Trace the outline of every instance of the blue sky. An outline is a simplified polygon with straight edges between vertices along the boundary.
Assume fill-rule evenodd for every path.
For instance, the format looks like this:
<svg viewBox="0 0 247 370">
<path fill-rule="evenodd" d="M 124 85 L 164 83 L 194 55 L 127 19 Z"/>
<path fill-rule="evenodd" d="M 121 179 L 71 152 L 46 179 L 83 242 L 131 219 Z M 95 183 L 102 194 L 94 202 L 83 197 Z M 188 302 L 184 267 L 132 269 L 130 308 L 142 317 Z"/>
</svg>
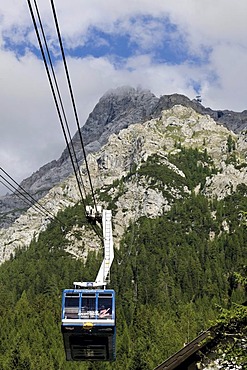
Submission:
<svg viewBox="0 0 247 370">
<path fill-rule="evenodd" d="M 152 54 L 153 61 L 171 63 L 180 63 L 188 58 L 187 48 L 186 48 L 180 35 L 177 35 L 177 30 L 176 25 L 171 24 L 168 17 L 161 18 L 148 16 L 136 16 L 129 19 L 130 29 L 123 29 L 120 22 L 117 23 L 114 28 L 119 31 L 113 33 L 105 31 L 95 27 L 90 27 L 87 40 L 83 46 L 74 49 L 75 55 L 81 57 L 91 55 L 94 57 L 102 57 L 108 55 L 112 55 L 120 58 L 127 59 L 133 56 L 148 53 Z M 138 29 L 146 31 L 141 35 L 137 33 Z M 129 31 L 135 31 L 134 34 Z"/>
<path fill-rule="evenodd" d="M 55 4 L 80 117 L 81 124 L 83 124 L 99 99 L 109 89 L 124 85 L 139 86 L 151 90 L 156 96 L 175 93 L 182 93 L 192 99 L 198 94 L 202 95 L 203 105 L 216 109 L 231 109 L 237 111 L 246 110 L 247 78 L 247 25 L 246 21 L 247 7 L 247 0 L 182 0 L 106 0 L 74 1 L 55 0 Z M 0 165 L 20 181 L 49 161 L 59 157 L 65 145 L 55 110 L 26 0 L 0 0 L 0 98 L 2 105 L 1 109 L 0 140 Z M 37 0 L 61 88 L 65 91 L 65 102 L 69 103 L 63 69 L 49 0 Z M 72 123 L 71 127 L 73 134 L 77 128 Z"/>
<path fill-rule="evenodd" d="M 121 66 L 125 65 L 129 58 L 145 54 L 150 55 L 152 63 L 174 65 L 179 65 L 186 62 L 196 65 L 201 65 L 207 62 L 210 50 L 205 48 L 199 54 L 191 52 L 188 47 L 186 37 L 179 31 L 177 26 L 171 22 L 168 16 L 160 17 L 140 14 L 142 15 L 132 16 L 128 21 L 129 28 L 127 28 L 123 21 L 119 20 L 115 22 L 113 30 L 109 30 L 92 25 L 88 27 L 81 41 L 71 45 L 69 40 L 65 40 L 64 44 L 66 55 L 75 58 L 83 58 L 87 57 L 100 58 L 110 58 L 118 68 L 118 61 L 122 61 Z M 5 50 L 13 50 L 19 58 L 25 56 L 27 50 L 35 54 L 38 58 L 42 58 L 38 44 L 31 43 L 28 37 L 29 33 L 33 31 L 32 27 L 26 29 L 23 33 L 23 38 L 18 42 L 13 38 L 13 34 L 18 34 L 18 30 L 13 27 L 10 34 L 3 35 L 4 46 Z M 47 32 L 48 41 L 53 41 L 53 47 L 50 51 L 55 61 L 61 60 L 61 55 L 57 44 L 57 40 L 52 40 Z"/>
</svg>

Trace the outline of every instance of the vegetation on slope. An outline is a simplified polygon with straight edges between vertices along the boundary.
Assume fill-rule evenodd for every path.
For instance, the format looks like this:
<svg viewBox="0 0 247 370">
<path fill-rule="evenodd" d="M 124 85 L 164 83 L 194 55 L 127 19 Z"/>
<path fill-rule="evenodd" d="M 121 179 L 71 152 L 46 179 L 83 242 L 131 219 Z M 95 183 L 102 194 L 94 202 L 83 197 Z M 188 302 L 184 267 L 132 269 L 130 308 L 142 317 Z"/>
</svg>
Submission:
<svg viewBox="0 0 247 370">
<path fill-rule="evenodd" d="M 67 243 L 63 230 L 56 224 L 51 224 L 29 248 L 17 252 L 14 258 L 0 266 L 0 366 L 2 370 L 21 369 L 49 370 L 92 369 L 109 369 L 148 370 L 152 369 L 209 326 L 216 320 L 223 309 L 227 309 L 233 315 L 232 306 L 246 301 L 246 286 L 245 282 L 247 253 L 246 246 L 247 239 L 246 224 L 239 219 L 239 211 L 247 209 L 247 187 L 243 185 L 238 187 L 237 192 L 221 201 L 210 201 L 200 194 L 196 196 L 193 192 L 185 198 L 176 200 L 168 213 L 156 219 L 141 218 L 138 222 L 131 224 L 123 238 L 115 259 L 111 275 L 111 288 L 116 289 L 117 301 L 117 359 L 115 363 L 70 363 L 65 361 L 62 338 L 60 331 L 61 290 L 72 286 L 73 281 L 94 279 L 101 261 L 101 256 L 90 253 L 85 264 L 67 254 L 64 249 Z M 185 173 L 191 174 L 190 189 L 194 187 L 193 178 L 197 177 L 197 184 L 205 178 L 204 170 L 208 171 L 209 167 L 200 168 L 201 158 L 192 162 L 193 151 L 184 151 L 178 161 L 173 157 L 174 163 Z M 167 172 L 161 173 L 162 164 L 150 159 L 141 169 L 141 175 L 152 178 L 151 186 L 155 186 L 155 177 L 159 186 L 166 181 Z M 85 222 L 81 206 L 77 205 L 60 214 L 59 218 L 67 225 L 67 231 L 75 224 L 82 226 Z M 224 316 L 225 327 L 232 321 Z M 240 276 L 244 279 L 240 282 L 235 279 Z M 226 223 L 228 228 L 223 227 Z"/>
</svg>

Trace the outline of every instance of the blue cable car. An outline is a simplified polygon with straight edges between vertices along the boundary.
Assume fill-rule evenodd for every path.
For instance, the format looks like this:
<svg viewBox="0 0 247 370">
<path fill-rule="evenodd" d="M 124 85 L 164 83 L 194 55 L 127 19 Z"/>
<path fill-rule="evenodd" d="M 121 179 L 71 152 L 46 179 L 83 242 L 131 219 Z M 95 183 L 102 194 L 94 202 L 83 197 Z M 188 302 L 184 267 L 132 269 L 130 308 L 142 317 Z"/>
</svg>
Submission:
<svg viewBox="0 0 247 370">
<path fill-rule="evenodd" d="M 66 359 L 69 361 L 114 361 L 116 358 L 116 333 L 115 310 L 115 294 L 114 290 L 106 289 L 106 286 L 109 282 L 109 277 L 110 269 L 114 256 L 111 219 L 112 215 L 110 210 L 102 210 L 100 206 L 94 208 L 86 206 L 87 217 L 93 221 L 102 220 L 104 248 L 104 257 L 96 278 L 95 282 L 74 282 L 75 289 L 64 289 L 62 297 L 62 330 Z"/>
<path fill-rule="evenodd" d="M 116 358 L 116 333 L 115 310 L 115 294 L 114 290 L 106 289 L 64 289 L 62 297 L 62 330 L 64 345 L 66 356 L 66 360 L 71 361 L 114 361 Z"/>
</svg>

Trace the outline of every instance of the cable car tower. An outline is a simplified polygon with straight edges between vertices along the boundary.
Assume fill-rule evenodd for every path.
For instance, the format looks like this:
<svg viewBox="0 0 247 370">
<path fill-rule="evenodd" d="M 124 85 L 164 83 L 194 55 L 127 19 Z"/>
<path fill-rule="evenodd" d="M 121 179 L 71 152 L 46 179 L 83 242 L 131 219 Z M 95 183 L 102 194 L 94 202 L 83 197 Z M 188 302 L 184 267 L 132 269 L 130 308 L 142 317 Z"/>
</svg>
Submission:
<svg viewBox="0 0 247 370">
<path fill-rule="evenodd" d="M 116 357 L 116 344 L 115 301 L 115 290 L 105 289 L 110 279 L 110 270 L 114 257 L 112 230 L 112 214 L 110 210 L 104 210 L 100 207 L 92 207 L 86 206 L 86 213 L 89 221 L 94 223 L 101 222 L 103 230 L 104 250 L 104 257 L 96 278 L 94 282 L 74 282 L 74 289 L 64 289 L 62 297 L 62 323 L 61 327 L 66 355 L 67 361 L 114 361 Z"/>
</svg>

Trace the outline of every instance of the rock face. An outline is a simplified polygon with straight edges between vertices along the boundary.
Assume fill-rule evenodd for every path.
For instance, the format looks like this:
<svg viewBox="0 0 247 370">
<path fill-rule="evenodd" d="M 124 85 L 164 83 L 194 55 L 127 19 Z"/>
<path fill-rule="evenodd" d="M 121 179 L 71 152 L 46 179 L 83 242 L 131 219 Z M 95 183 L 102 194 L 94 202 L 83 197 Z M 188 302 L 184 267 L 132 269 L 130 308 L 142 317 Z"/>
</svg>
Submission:
<svg viewBox="0 0 247 370">
<path fill-rule="evenodd" d="M 94 152 L 98 150 L 105 144 L 112 133 L 117 133 L 122 129 L 128 127 L 131 123 L 143 122 L 149 118 L 153 111 L 159 99 L 155 97 L 152 93 L 146 90 L 136 89 L 129 87 L 122 87 L 117 89 L 109 91 L 101 98 L 88 118 L 81 130 L 86 153 Z M 46 195 L 51 188 L 69 176 L 73 171 L 69 155 L 68 149 L 66 148 L 59 159 L 46 164 L 31 176 L 22 182 L 21 186 L 37 200 Z M 17 194 L 0 197 L 0 227 L 7 227 L 28 208 L 26 202 L 21 200 Z M 74 136 L 73 141 L 78 160 L 81 164 L 83 157 L 79 134 L 78 131 Z"/>
<path fill-rule="evenodd" d="M 86 153 L 93 153 L 99 150 L 107 141 L 111 134 L 117 134 L 123 129 L 134 123 L 141 123 L 161 116 L 162 111 L 170 109 L 176 105 L 180 105 L 191 108 L 198 113 L 212 117 L 216 122 L 222 124 L 236 133 L 247 128 L 247 110 L 241 113 L 237 113 L 230 111 L 214 111 L 209 108 L 204 108 L 198 101 L 192 101 L 185 96 L 177 94 L 169 95 L 165 95 L 158 98 L 148 90 L 136 89 L 129 87 L 122 87 L 107 92 L 99 101 L 90 115 L 81 130 Z M 51 188 L 65 179 L 72 173 L 73 169 L 69 157 L 68 149 L 66 148 L 59 159 L 46 164 L 31 176 L 22 182 L 21 186 L 37 200 L 45 196 Z M 26 202 L 20 199 L 18 194 L 14 194 L 0 197 L 0 227 L 8 227 L 16 219 L 28 208 Z M 79 133 L 77 132 L 73 139 L 74 146 L 80 163 L 83 161 Z"/>
<path fill-rule="evenodd" d="M 215 120 L 216 122 L 225 126 L 230 130 L 236 133 L 239 133 L 247 128 L 247 109 L 242 112 L 235 112 L 227 110 L 213 110 L 208 107 L 206 109 L 202 104 L 195 100 L 191 100 L 185 96 L 180 94 L 174 94 L 170 95 L 167 95 L 161 96 L 153 114 L 155 116 L 159 115 L 161 111 L 172 108 L 175 105 L 181 105 L 185 107 L 190 107 L 198 113 L 209 116 Z"/>
<path fill-rule="evenodd" d="M 247 143 L 243 134 L 235 134 L 222 125 L 217 124 L 211 117 L 199 114 L 191 108 L 179 105 L 160 112 L 159 117 L 150 119 L 143 123 L 134 123 L 116 133 L 111 134 L 107 142 L 99 151 L 90 153 L 87 158 L 94 190 L 96 191 L 97 197 L 104 206 L 108 203 L 105 199 L 112 199 L 116 210 L 114 216 L 114 239 L 116 247 L 126 228 L 141 216 L 156 217 L 168 211 L 175 200 L 186 196 L 190 191 L 186 183 L 186 177 L 184 173 L 168 160 L 168 154 L 176 153 L 180 150 L 177 143 L 186 148 L 197 148 L 203 152 L 206 148 L 208 154 L 213 158 L 213 163 L 217 170 L 215 174 L 207 178 L 205 186 L 201 189 L 201 184 L 196 184 L 195 193 L 201 192 L 209 197 L 215 197 L 222 198 L 235 189 L 238 184 L 247 183 L 247 170 L 245 164 L 247 152 Z M 16 247 L 22 247 L 28 244 L 32 238 L 37 237 L 40 231 L 45 230 L 48 220 L 33 207 L 20 217 L 8 228 L 0 230 L 0 262 L 8 259 Z M 80 197 L 75 178 L 71 175 L 55 186 L 39 201 L 53 214 L 79 201 Z M 161 188 L 158 183 L 154 185 L 151 180 L 137 171 L 133 172 L 133 168 L 140 169 L 153 154 L 157 156 L 159 163 L 181 179 L 180 184 L 167 181 Z M 70 235 L 66 237 L 71 241 L 68 251 L 74 255 L 84 257 L 87 251 Z M 229 158 L 230 143 L 234 143 L 234 154 L 237 159 L 238 166 L 226 163 Z M 84 235 L 91 249 L 97 248 L 98 241 L 85 231 Z M 89 193 L 90 188 L 84 165 L 82 164 L 81 171 L 86 192 Z"/>
<path fill-rule="evenodd" d="M 105 144 L 112 133 L 117 133 L 122 129 L 127 127 L 131 124 L 138 122 L 144 122 L 151 114 L 159 99 L 147 90 L 140 90 L 128 87 L 122 87 L 117 89 L 108 91 L 99 101 L 90 115 L 81 130 L 84 145 L 87 154 L 93 152 L 97 151 Z M 33 191 L 38 191 L 42 190 L 46 191 L 56 184 L 70 175 L 73 169 L 70 161 L 68 149 L 66 148 L 58 161 L 53 161 L 44 166 L 29 178 L 23 181 L 22 185 Z M 78 131 L 72 139 L 78 159 L 80 163 L 84 160 L 80 140 L 80 136 Z"/>
</svg>

